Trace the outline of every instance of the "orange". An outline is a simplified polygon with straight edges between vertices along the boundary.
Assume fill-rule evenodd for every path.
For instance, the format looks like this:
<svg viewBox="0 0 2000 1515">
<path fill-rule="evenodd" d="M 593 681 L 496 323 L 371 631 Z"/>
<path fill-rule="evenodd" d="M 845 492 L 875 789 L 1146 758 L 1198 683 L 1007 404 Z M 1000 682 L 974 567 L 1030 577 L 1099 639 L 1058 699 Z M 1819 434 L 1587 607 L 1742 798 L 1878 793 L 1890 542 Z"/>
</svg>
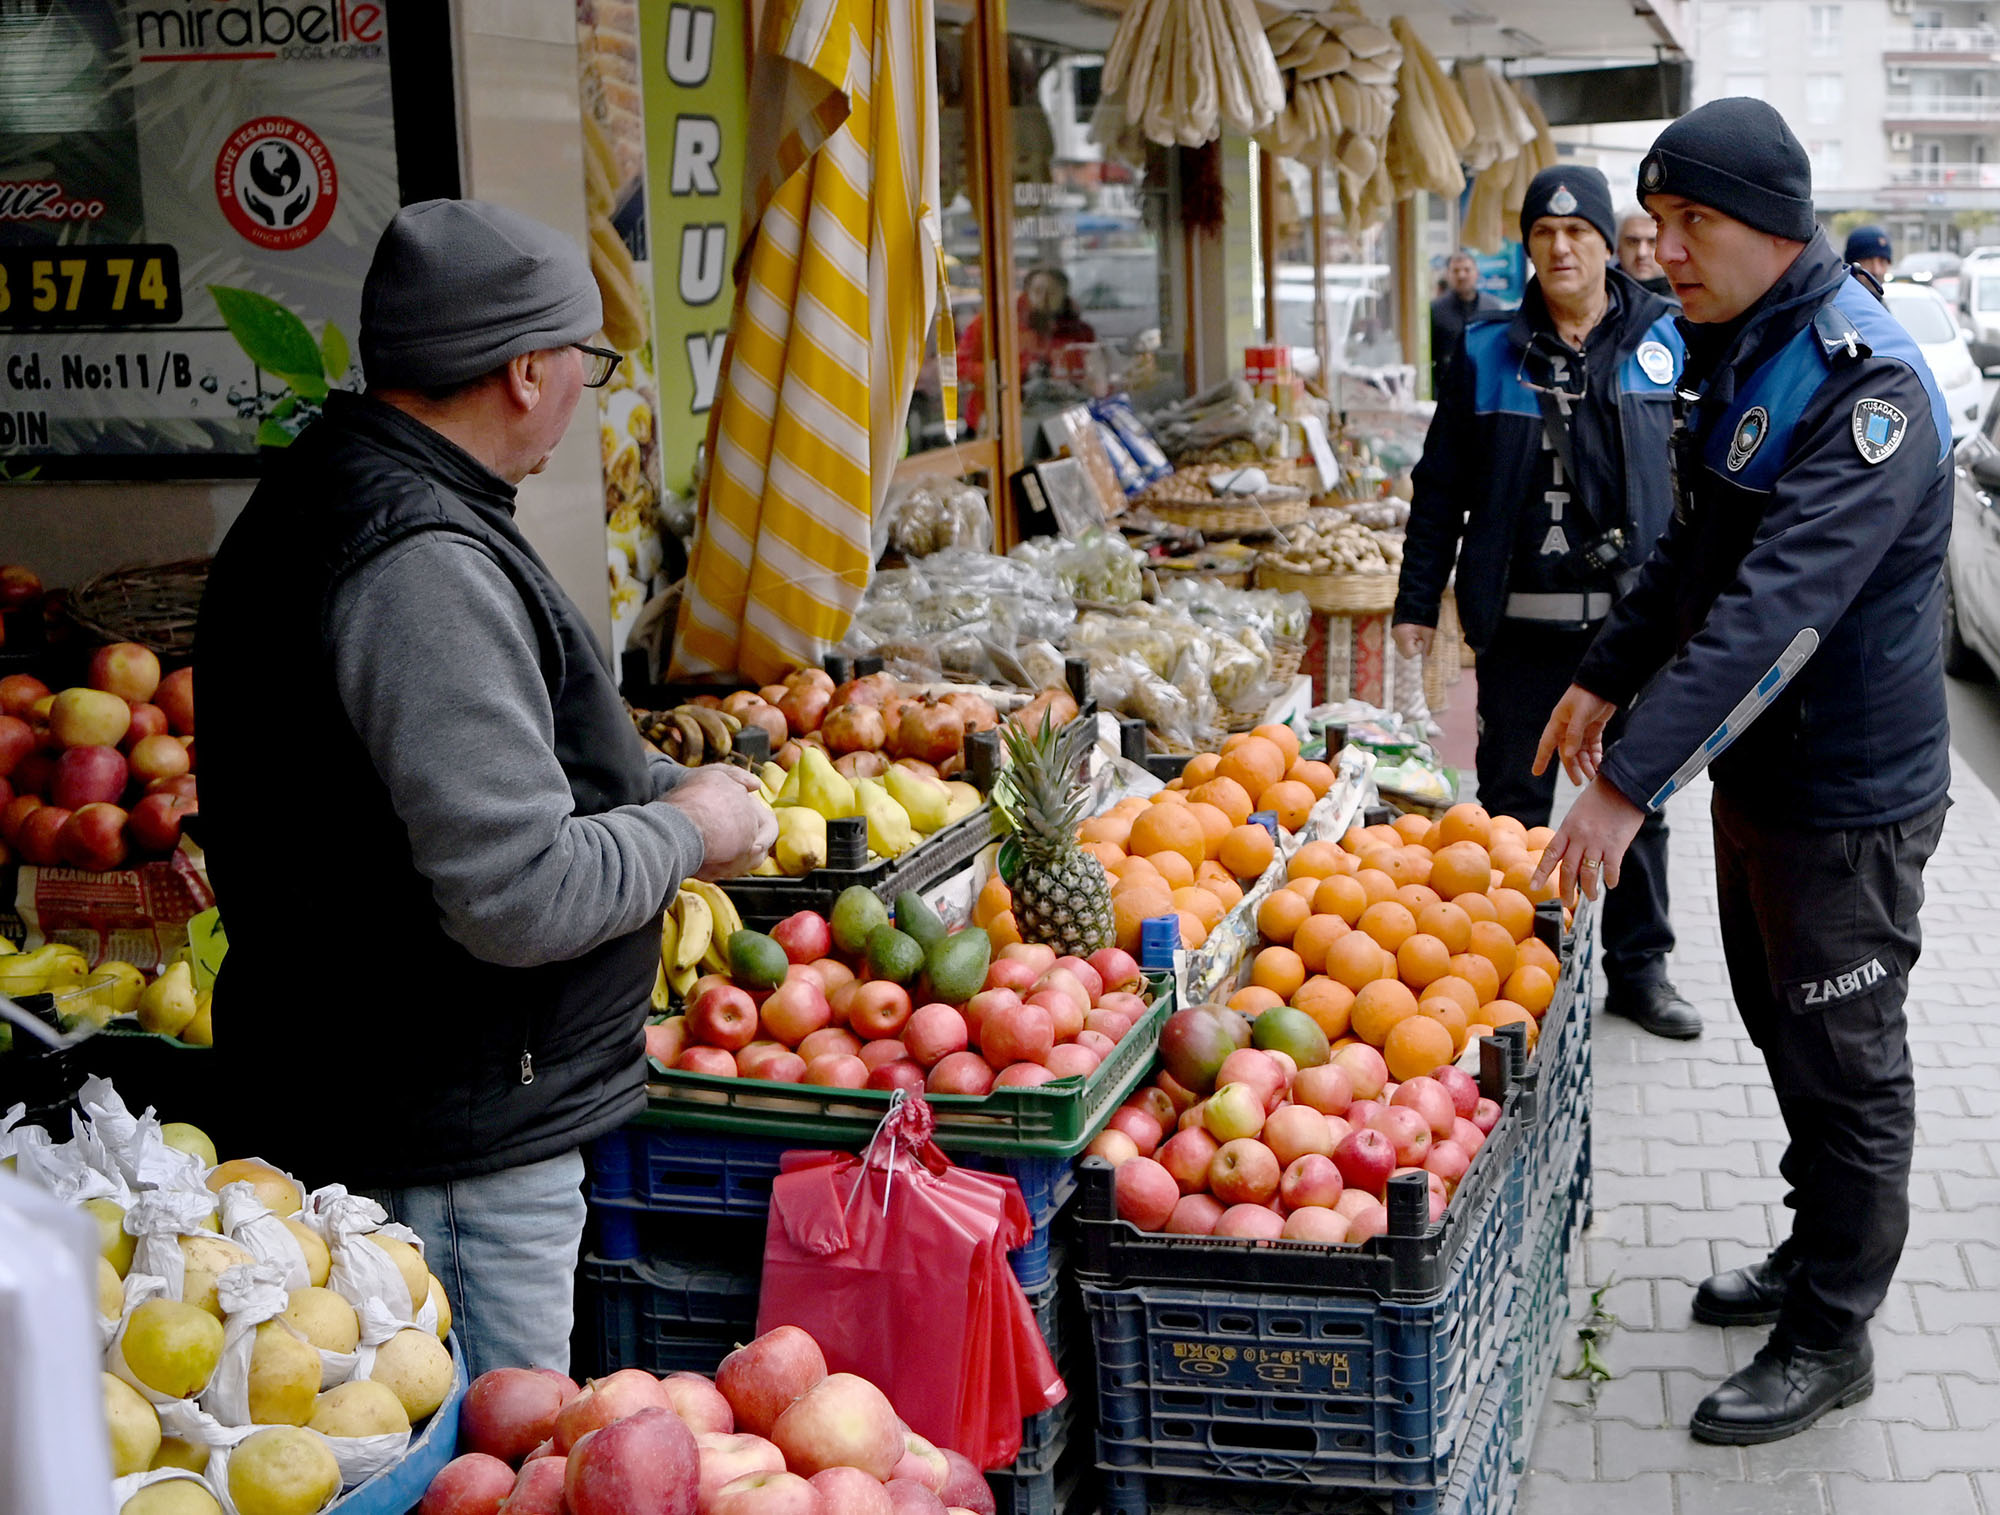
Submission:
<svg viewBox="0 0 2000 1515">
<path fill-rule="evenodd" d="M 1362 846 L 1367 845 L 1364 835 L 1365 828 L 1357 824 L 1351 826 L 1340 838 L 1339 845 L 1345 850 L 1352 853 L 1358 853 Z"/>
<path fill-rule="evenodd" d="M 1146 858 L 1170 889 L 1180 888 L 1192 884 L 1194 876 L 1194 864 L 1181 852 L 1166 850 L 1152 853 Z"/>
<path fill-rule="evenodd" d="M 1129 953 L 1137 953 L 1141 924 L 1144 920 L 1176 913 L 1170 895 L 1164 887 L 1155 884 L 1149 887 L 1139 887 L 1121 891 L 1112 897 L 1117 946 Z"/>
<path fill-rule="evenodd" d="M 1517 967 L 1534 966 L 1542 968 L 1554 983 L 1561 978 L 1561 966 L 1559 958 L 1547 945 L 1538 938 L 1531 936 L 1517 945 Z"/>
<path fill-rule="evenodd" d="M 1285 723 L 1266 723 L 1255 727 L 1249 735 L 1273 743 L 1283 752 L 1288 766 L 1299 759 L 1301 743 L 1294 729 Z"/>
<path fill-rule="evenodd" d="M 1434 822 L 1428 830 L 1421 843 L 1430 851 L 1435 852 L 1444 845 L 1442 835 L 1441 823 Z"/>
<path fill-rule="evenodd" d="M 1492 962 L 1496 974 L 1502 983 L 1516 966 L 1515 939 L 1497 922 L 1475 922 L 1472 928 L 1469 952 L 1486 958 Z"/>
<path fill-rule="evenodd" d="M 1426 987 L 1423 993 L 1424 1000 L 1447 999 L 1457 1003 L 1467 1017 L 1474 1015 L 1482 1002 L 1474 986 L 1462 976 L 1452 974 L 1437 980 Z"/>
<path fill-rule="evenodd" d="M 1434 855 L 1420 845 L 1413 843 L 1401 850 L 1405 865 L 1405 882 L 1427 886 L 1434 866 Z"/>
<path fill-rule="evenodd" d="M 1515 839 L 1497 839 L 1488 850 L 1492 866 L 1505 871 L 1516 864 L 1527 861 L 1530 857 L 1529 851 Z"/>
<path fill-rule="evenodd" d="M 1158 806 L 1164 804 L 1186 804 L 1190 796 L 1180 788 L 1182 780 L 1176 779 L 1169 784 L 1166 789 L 1152 796 L 1148 806 Z"/>
<path fill-rule="evenodd" d="M 1495 909 L 1497 922 L 1518 942 L 1532 934 L 1534 923 L 1534 907 L 1525 894 L 1511 888 L 1502 887 L 1491 890 L 1488 897 Z"/>
<path fill-rule="evenodd" d="M 1420 992 L 1432 983 L 1449 975 L 1451 954 L 1441 940 L 1428 934 L 1416 933 L 1407 937 L 1397 949 L 1398 973 L 1403 982 Z"/>
<path fill-rule="evenodd" d="M 1420 915 L 1429 906 L 1440 901 L 1440 896 L 1426 884 L 1405 884 L 1396 891 L 1395 898 L 1415 915 Z"/>
<path fill-rule="evenodd" d="M 1490 843 L 1492 822 L 1488 812 L 1480 805 L 1468 802 L 1454 805 L 1447 810 L 1439 822 L 1442 842 L 1447 846 L 1460 842 L 1470 841 L 1484 848 Z"/>
<path fill-rule="evenodd" d="M 1291 943 L 1307 970 L 1315 973 L 1332 971 L 1329 964 L 1335 944 L 1350 934 L 1350 926 L 1337 915 L 1314 914 L 1298 928 Z M 1371 968 L 1377 962 L 1370 959 Z M 1370 938 L 1369 946 L 1375 946 Z"/>
<path fill-rule="evenodd" d="M 1084 821 L 1078 828 L 1078 841 L 1085 843 L 1102 842 L 1123 849 L 1129 838 L 1132 822 L 1129 816 L 1107 814 Z"/>
<path fill-rule="evenodd" d="M 1243 899 L 1243 890 L 1235 880 L 1226 876 L 1212 877 L 1197 880 L 1198 885 L 1213 895 L 1222 903 L 1225 913 L 1235 907 Z"/>
<path fill-rule="evenodd" d="M 1200 821 L 1182 804 L 1154 804 L 1134 820 L 1127 847 L 1129 853 L 1150 857 L 1162 852 L 1177 852 L 1185 858 L 1190 870 L 1206 858 L 1205 836 Z"/>
<path fill-rule="evenodd" d="M 1364 887 L 1353 877 L 1337 875 L 1320 882 L 1313 897 L 1313 907 L 1316 913 L 1335 915 L 1350 925 L 1354 924 L 1370 903 Z"/>
<path fill-rule="evenodd" d="M 1116 845 L 1106 842 L 1085 842 L 1081 850 L 1095 857 L 1109 870 L 1127 855 Z"/>
<path fill-rule="evenodd" d="M 1251 737 L 1252 733 L 1248 732 L 1240 732 L 1232 734 L 1225 738 L 1219 750 L 1222 755 L 1226 755 L 1234 751 Z"/>
<path fill-rule="evenodd" d="M 1238 879 L 1259 877 L 1270 864 L 1274 855 L 1275 844 L 1269 832 L 1263 826 L 1243 824 L 1233 828 L 1224 839 L 1218 853 L 1218 860 Z"/>
<path fill-rule="evenodd" d="M 1469 945 L 1471 920 L 1463 908 L 1454 903 L 1441 901 L 1427 906 L 1417 912 L 1417 929 L 1442 941 L 1452 954 L 1464 952 Z"/>
<path fill-rule="evenodd" d="M 1400 852 L 1400 847 L 1387 846 L 1372 841 L 1365 844 L 1359 852 L 1361 867 L 1389 874 L 1395 870 Z M 1405 880 L 1396 879 L 1399 884 Z"/>
<path fill-rule="evenodd" d="M 1291 998 L 1290 1005 L 1309 1014 L 1330 1039 L 1346 1035 L 1350 1026 L 1351 1008 L 1355 998 L 1354 991 L 1322 974 L 1308 979 Z"/>
<path fill-rule="evenodd" d="M 1213 930 L 1226 913 L 1221 902 L 1211 891 L 1192 885 L 1175 888 L 1171 897 L 1176 910 L 1192 912 L 1200 919 L 1206 929 Z"/>
<path fill-rule="evenodd" d="M 1191 801 L 1186 808 L 1197 819 L 1203 830 L 1205 856 L 1210 859 L 1215 857 L 1223 839 L 1227 834 L 1233 823 L 1228 815 L 1213 805 L 1199 801 Z"/>
<path fill-rule="evenodd" d="M 1482 1019 L 1496 1027 L 1516 1022 L 1527 1027 L 1528 1045 L 1532 1048 L 1536 1039 L 1538 1028 L 1536 1021 L 1522 1006 L 1505 999 L 1495 999 L 1482 1007 L 1480 1014 Z"/>
<path fill-rule="evenodd" d="M 1322 881 L 1308 876 L 1290 880 L 1283 886 L 1286 891 L 1296 893 L 1309 901 L 1314 897 Z"/>
<path fill-rule="evenodd" d="M 1233 825 L 1244 824 L 1254 808 L 1250 792 L 1232 778 L 1218 777 L 1204 783 L 1190 793 L 1190 801 L 1210 805 L 1224 813 Z"/>
<path fill-rule="evenodd" d="M 1421 1014 L 1414 1014 L 1398 1021 L 1389 1028 L 1383 1042 L 1383 1054 L 1391 1075 L 1400 1081 L 1427 1074 L 1452 1059 L 1453 1035 L 1443 1023 Z"/>
<path fill-rule="evenodd" d="M 1324 841 L 1312 841 L 1301 846 L 1287 862 L 1287 877 L 1293 880 L 1308 876 L 1317 879 L 1329 878 L 1339 868 L 1339 849 L 1332 843 Z"/>
<path fill-rule="evenodd" d="M 1208 934 L 1208 928 L 1199 917 L 1188 911 L 1184 910 L 1178 912 L 1178 916 L 1183 946 L 1189 950 L 1197 950 L 1205 944 Z"/>
<path fill-rule="evenodd" d="M 1545 825 L 1528 829 L 1521 840 L 1523 844 L 1530 852 L 1539 852 L 1546 848 L 1555 835 L 1554 829 Z"/>
<path fill-rule="evenodd" d="M 1128 795 L 1111 807 L 1107 814 L 1116 814 L 1131 818 L 1144 811 L 1150 801 L 1146 796 Z"/>
<path fill-rule="evenodd" d="M 1159 799 L 1171 797 L 1172 793 L 1182 790 L 1184 783 L 1183 778 L 1177 777 L 1166 783 L 1164 792 L 1154 797 L 1154 803 Z"/>
<path fill-rule="evenodd" d="M 1424 815 L 1408 813 L 1398 816 L 1391 824 L 1405 843 L 1421 843 L 1422 839 L 1429 829 L 1430 822 Z"/>
<path fill-rule="evenodd" d="M 1454 1057 L 1464 1049 L 1469 1013 L 1454 999 L 1442 996 L 1430 996 L 1419 1002 L 1419 1014 L 1437 1021 L 1447 1029 L 1451 1038 Z"/>
<path fill-rule="evenodd" d="M 973 917 L 975 925 L 984 927 L 999 915 L 1011 909 L 1011 889 L 997 872 L 983 886 L 975 903 Z"/>
<path fill-rule="evenodd" d="M 1304 783 L 1314 794 L 1316 798 L 1323 797 L 1331 788 L 1337 777 L 1334 769 L 1322 761 L 1301 759 L 1294 762 L 1287 770 L 1284 776 L 1287 780 Z"/>
<path fill-rule="evenodd" d="M 1247 793 L 1254 795 L 1280 780 L 1296 754 L 1288 754 L 1275 743 L 1265 738 L 1252 735 L 1222 757 L 1217 769 L 1217 777 L 1236 780 Z"/>
<path fill-rule="evenodd" d="M 1353 877 L 1361 870 L 1361 864 L 1359 858 L 1355 855 L 1342 849 L 1339 856 L 1339 865 L 1337 871 L 1346 876 Z"/>
<path fill-rule="evenodd" d="M 1355 930 L 1341 935 L 1325 949 L 1323 966 L 1326 974 L 1357 993 L 1366 985 L 1385 978 L 1389 974 L 1391 959 L 1366 932 Z M 1295 944 L 1303 945 L 1306 935 L 1319 918 L 1314 918 L 1295 940 Z"/>
<path fill-rule="evenodd" d="M 1114 891 L 1122 884 L 1147 881 L 1161 882 L 1159 872 L 1147 858 L 1127 856 L 1110 865 L 1110 871 L 1117 876 L 1119 882 L 1113 885 Z"/>
<path fill-rule="evenodd" d="M 1280 825 L 1288 831 L 1297 831 L 1305 824 L 1316 798 L 1308 787 L 1301 783 L 1282 780 L 1267 787 L 1257 801 L 1259 809 L 1275 811 Z"/>
<path fill-rule="evenodd" d="M 1283 1005 L 1285 1001 L 1273 991 L 1262 986 L 1252 985 L 1238 990 L 1228 998 L 1227 1004 L 1231 1008 L 1253 1017 L 1265 1010 Z"/>
<path fill-rule="evenodd" d="M 1444 898 L 1451 899 L 1466 893 L 1486 891 L 1490 886 L 1490 858 L 1484 847 L 1474 842 L 1461 841 L 1449 844 L 1434 855 L 1430 884 Z"/>
<path fill-rule="evenodd" d="M 1399 1022 L 1417 1015 L 1417 1000 L 1407 987 L 1394 979 L 1380 979 L 1368 983 L 1358 990 L 1350 1014 L 1352 1029 L 1361 1039 L 1378 1048 L 1382 1047 L 1389 1032 Z"/>
<path fill-rule="evenodd" d="M 1302 986 L 1307 976 L 1300 955 L 1289 947 L 1271 946 L 1261 949 L 1252 961 L 1251 982 L 1270 989 L 1286 1000 Z"/>
<path fill-rule="evenodd" d="M 1363 866 L 1353 876 L 1364 891 L 1367 903 L 1372 904 L 1393 899 L 1399 882 L 1383 871 Z"/>
<path fill-rule="evenodd" d="M 1522 853 L 1502 867 L 1500 887 L 1520 892 L 1525 896 L 1529 893 L 1533 874 L 1539 863 L 1538 854 Z"/>
<path fill-rule="evenodd" d="M 1379 823 L 1364 829 L 1362 834 L 1366 845 L 1384 846 L 1394 848 L 1404 845 L 1404 840 L 1391 824 Z"/>
<path fill-rule="evenodd" d="M 1497 920 L 1497 912 L 1488 897 L 1483 892 L 1457 896 L 1453 901 L 1473 922 Z"/>
<path fill-rule="evenodd" d="M 1221 757 L 1216 754 L 1199 754 L 1189 760 L 1182 772 L 1181 777 L 1184 788 L 1193 789 L 1213 778 Z"/>
<path fill-rule="evenodd" d="M 1518 1004 L 1538 1019 L 1545 1013 L 1553 999 L 1555 982 L 1544 968 L 1532 965 L 1516 967 L 1506 980 L 1502 991 L 1504 999 Z"/>
<path fill-rule="evenodd" d="M 1023 938 L 1011 908 L 995 917 L 985 927 L 994 948 L 1020 943 Z"/>
<path fill-rule="evenodd" d="M 1290 944 L 1299 929 L 1312 916 L 1311 904 L 1289 889 L 1276 891 L 1263 902 L 1257 913 L 1258 928 L 1266 941 L 1279 944 Z"/>
<path fill-rule="evenodd" d="M 1452 975 L 1469 983 L 1479 1004 L 1483 1005 L 1498 995 L 1500 979 L 1492 960 L 1482 955 L 1469 951 L 1451 958 Z"/>
<path fill-rule="evenodd" d="M 1386 951 L 1394 953 L 1416 929 L 1414 915 L 1403 905 L 1391 900 L 1372 905 L 1363 912 L 1357 924 L 1358 929 L 1368 934 Z"/>
<path fill-rule="evenodd" d="M 1532 903 L 1537 904 L 1560 898 L 1567 881 L 1567 869 L 1559 866 L 1539 888 L 1532 886 L 1531 882 L 1524 881 L 1522 889 Z M 1543 856 L 1537 852 L 1532 858 L 1538 869 Z"/>
</svg>

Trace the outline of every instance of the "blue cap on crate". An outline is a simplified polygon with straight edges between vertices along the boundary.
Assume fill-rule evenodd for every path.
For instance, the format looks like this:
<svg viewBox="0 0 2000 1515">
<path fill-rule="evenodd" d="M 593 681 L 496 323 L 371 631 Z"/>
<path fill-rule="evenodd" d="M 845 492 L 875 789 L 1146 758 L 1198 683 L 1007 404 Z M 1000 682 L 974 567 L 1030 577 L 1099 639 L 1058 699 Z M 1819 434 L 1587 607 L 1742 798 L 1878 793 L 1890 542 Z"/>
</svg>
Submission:
<svg viewBox="0 0 2000 1515">
<path fill-rule="evenodd" d="M 1274 842 L 1280 839 L 1279 822 L 1275 811 L 1257 811 L 1249 815 L 1247 823 L 1263 826 L 1270 834 Z"/>
<path fill-rule="evenodd" d="M 1173 971 L 1174 954 L 1181 946 L 1180 923 L 1177 915 L 1165 915 L 1144 920 L 1141 924 L 1140 947 L 1140 967 L 1148 973 Z"/>
</svg>

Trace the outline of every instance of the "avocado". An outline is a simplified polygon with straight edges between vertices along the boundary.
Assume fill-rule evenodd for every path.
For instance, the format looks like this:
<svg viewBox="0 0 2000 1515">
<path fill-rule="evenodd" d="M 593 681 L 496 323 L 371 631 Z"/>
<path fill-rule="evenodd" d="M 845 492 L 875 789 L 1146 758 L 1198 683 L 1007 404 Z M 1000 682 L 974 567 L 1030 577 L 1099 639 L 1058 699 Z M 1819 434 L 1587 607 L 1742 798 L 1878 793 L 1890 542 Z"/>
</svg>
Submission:
<svg viewBox="0 0 2000 1515">
<path fill-rule="evenodd" d="M 927 952 L 946 937 L 945 925 L 935 911 L 914 891 L 905 891 L 896 896 L 894 918 L 897 929 L 916 940 Z"/>
<path fill-rule="evenodd" d="M 867 939 L 867 960 L 870 971 L 876 977 L 889 979 L 900 984 L 907 984 L 915 979 L 925 966 L 925 955 L 922 947 L 914 938 L 887 924 L 876 927 Z"/>
<path fill-rule="evenodd" d="M 835 945 L 844 952 L 856 955 L 865 951 L 870 934 L 878 927 L 888 923 L 889 913 L 881 899 L 866 887 L 856 885 L 845 888 L 836 899 L 831 915 L 831 929 Z"/>
<path fill-rule="evenodd" d="M 730 936 L 727 949 L 732 977 L 738 986 L 747 989 L 774 989 L 785 981 L 789 959 L 782 946 L 768 934 L 740 928 Z"/>
<path fill-rule="evenodd" d="M 930 946 L 926 955 L 925 969 L 934 1000 L 960 1007 L 982 989 L 990 965 L 991 939 L 983 929 L 971 928 L 944 937 Z"/>
</svg>

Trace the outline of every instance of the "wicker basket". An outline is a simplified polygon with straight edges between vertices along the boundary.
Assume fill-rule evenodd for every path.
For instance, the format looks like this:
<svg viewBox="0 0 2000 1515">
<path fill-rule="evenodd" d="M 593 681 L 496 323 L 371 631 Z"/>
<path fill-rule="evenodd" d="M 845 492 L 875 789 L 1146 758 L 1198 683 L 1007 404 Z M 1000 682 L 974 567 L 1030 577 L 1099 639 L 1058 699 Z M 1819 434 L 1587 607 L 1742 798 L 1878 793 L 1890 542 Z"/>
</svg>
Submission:
<svg viewBox="0 0 2000 1515">
<path fill-rule="evenodd" d="M 1256 582 L 1259 588 L 1304 594 L 1314 610 L 1331 615 L 1362 616 L 1387 613 L 1394 605 L 1399 577 L 1398 573 L 1378 572 L 1301 573 L 1261 561 L 1256 570 Z"/>
<path fill-rule="evenodd" d="M 1144 507 L 1164 522 L 1213 536 L 1249 535 L 1301 524 L 1305 519 L 1310 504 L 1302 490 L 1274 490 L 1239 503 L 1225 503 L 1219 498 L 1213 503 L 1186 504 L 1163 501 L 1147 502 Z"/>
<path fill-rule="evenodd" d="M 164 659 L 180 663 L 192 656 L 196 621 L 211 559 L 202 557 L 168 563 L 120 568 L 94 577 L 75 589 L 68 600 L 67 615 L 84 634 L 105 643 L 129 641 L 144 645 Z"/>
<path fill-rule="evenodd" d="M 1274 639 L 1272 645 L 1272 679 L 1287 682 L 1297 675 L 1306 649 L 1306 643 L 1300 639 L 1279 637 Z"/>
</svg>

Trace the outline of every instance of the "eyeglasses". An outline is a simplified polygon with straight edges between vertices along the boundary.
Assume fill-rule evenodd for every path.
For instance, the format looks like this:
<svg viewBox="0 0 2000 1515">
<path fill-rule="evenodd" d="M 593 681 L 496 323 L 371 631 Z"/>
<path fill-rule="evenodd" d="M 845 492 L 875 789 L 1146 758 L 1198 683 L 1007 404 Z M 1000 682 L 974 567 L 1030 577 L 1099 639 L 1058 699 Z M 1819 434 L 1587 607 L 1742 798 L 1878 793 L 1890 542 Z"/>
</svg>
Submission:
<svg viewBox="0 0 2000 1515">
<path fill-rule="evenodd" d="M 599 388 L 608 383 L 622 362 L 623 355 L 614 351 L 580 343 L 570 344 L 588 359 L 583 382 L 586 388 Z"/>
</svg>

